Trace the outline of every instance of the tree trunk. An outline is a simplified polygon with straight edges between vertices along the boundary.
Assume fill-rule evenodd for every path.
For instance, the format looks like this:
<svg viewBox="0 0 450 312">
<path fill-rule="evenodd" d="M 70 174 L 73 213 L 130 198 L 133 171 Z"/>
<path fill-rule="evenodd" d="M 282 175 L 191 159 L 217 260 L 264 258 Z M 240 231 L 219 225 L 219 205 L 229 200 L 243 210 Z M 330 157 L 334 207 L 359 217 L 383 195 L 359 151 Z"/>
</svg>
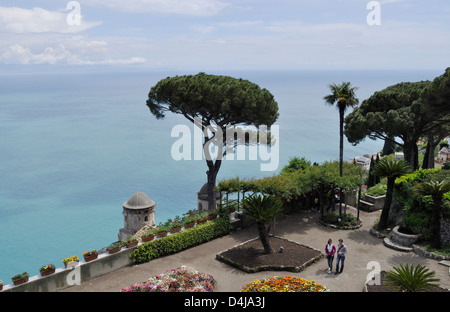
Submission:
<svg viewBox="0 0 450 312">
<path fill-rule="evenodd" d="M 339 154 L 340 168 L 339 166 L 340 172 L 340 177 L 344 176 L 343 175 L 343 142 L 344 132 L 343 128 L 344 124 L 344 109 L 340 107 L 339 110 L 340 128 L 340 147 Z"/>
<path fill-rule="evenodd" d="M 264 250 L 265 253 L 268 254 L 273 253 L 273 249 L 271 247 L 269 243 L 269 238 L 267 230 L 265 224 L 262 222 L 257 222 L 257 227 L 260 239 L 262 243 Z"/>
<path fill-rule="evenodd" d="M 325 185 L 321 183 L 320 187 L 319 200 L 319 204 L 321 216 L 321 219 L 323 219 L 324 215 L 324 208 L 326 200 L 325 191 Z"/>
<path fill-rule="evenodd" d="M 439 143 L 443 138 L 438 136 L 436 139 L 433 135 L 429 135 L 428 137 L 426 150 L 425 155 L 422 166 L 423 169 L 431 169 L 435 167 L 434 164 L 434 152 Z"/>
<path fill-rule="evenodd" d="M 418 148 L 416 143 L 414 142 L 405 142 L 404 147 L 403 145 L 404 160 L 410 164 L 410 166 L 416 170 L 418 169 Z"/>
<path fill-rule="evenodd" d="M 391 154 L 395 152 L 395 144 L 391 141 L 393 140 L 385 140 L 385 142 L 383 148 L 383 156 L 386 156 Z"/>
<path fill-rule="evenodd" d="M 357 220 L 360 220 L 359 215 L 360 217 L 360 205 L 361 195 L 362 189 L 362 185 L 360 185 L 358 193 L 357 211 Z"/>
<path fill-rule="evenodd" d="M 215 187 L 216 183 L 217 174 L 220 168 L 221 164 L 221 160 L 217 160 L 214 162 L 211 160 L 207 160 L 208 170 L 206 173 L 207 175 L 207 180 L 208 186 L 207 190 L 208 198 L 208 210 L 212 210 L 216 209 Z"/>
<path fill-rule="evenodd" d="M 391 204 L 392 200 L 394 187 L 395 185 L 395 181 L 396 177 L 395 177 L 388 178 L 387 183 L 387 188 L 385 201 L 380 218 L 380 221 L 378 226 L 378 230 L 383 230 L 387 228 L 390 209 Z"/>
<path fill-rule="evenodd" d="M 441 247 L 440 230 L 440 212 L 442 201 L 442 196 L 437 195 L 433 196 L 432 195 L 433 203 L 432 218 L 431 223 L 431 227 L 432 235 L 430 244 L 432 248 L 440 249 Z"/>
</svg>

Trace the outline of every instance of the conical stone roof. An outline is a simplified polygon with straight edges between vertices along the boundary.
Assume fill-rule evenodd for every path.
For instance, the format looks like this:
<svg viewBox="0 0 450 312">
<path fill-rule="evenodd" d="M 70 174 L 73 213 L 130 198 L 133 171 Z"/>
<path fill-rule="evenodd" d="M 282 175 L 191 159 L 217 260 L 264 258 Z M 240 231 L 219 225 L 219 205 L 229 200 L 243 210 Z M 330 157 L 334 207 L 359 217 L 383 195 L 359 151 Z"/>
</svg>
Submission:
<svg viewBox="0 0 450 312">
<path fill-rule="evenodd" d="M 148 197 L 145 193 L 141 192 L 136 192 L 136 193 L 132 195 L 128 201 L 123 204 L 123 207 L 129 209 L 145 209 L 150 208 L 156 205 L 156 203 Z"/>
</svg>

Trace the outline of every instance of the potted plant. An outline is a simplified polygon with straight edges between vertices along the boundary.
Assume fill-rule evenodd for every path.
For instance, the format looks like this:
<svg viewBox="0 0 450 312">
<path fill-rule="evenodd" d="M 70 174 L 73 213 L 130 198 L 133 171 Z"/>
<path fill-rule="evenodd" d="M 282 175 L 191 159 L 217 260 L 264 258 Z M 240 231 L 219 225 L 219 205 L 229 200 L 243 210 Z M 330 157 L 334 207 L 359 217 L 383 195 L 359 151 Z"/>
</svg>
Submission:
<svg viewBox="0 0 450 312">
<path fill-rule="evenodd" d="M 183 219 L 185 229 L 186 228 L 190 228 L 194 226 L 196 221 L 196 219 L 194 215 L 190 214 L 188 215 L 186 215 Z"/>
<path fill-rule="evenodd" d="M 131 248 L 137 245 L 138 243 L 138 239 L 131 235 L 129 235 L 125 241 L 125 244 L 127 248 Z"/>
<path fill-rule="evenodd" d="M 198 225 L 199 224 L 203 223 L 207 221 L 208 215 L 205 213 L 201 212 L 196 215 L 197 221 Z"/>
<path fill-rule="evenodd" d="M 141 235 L 142 242 L 147 242 L 153 240 L 153 239 L 155 236 L 155 234 L 153 230 L 149 230 L 149 231 L 144 232 L 142 236 Z"/>
<path fill-rule="evenodd" d="M 28 281 L 29 277 L 29 275 L 27 271 L 24 272 L 20 274 L 17 274 L 13 276 L 11 278 L 14 284 L 15 285 L 19 285 L 24 283 Z"/>
<path fill-rule="evenodd" d="M 111 244 L 106 248 L 109 254 L 111 254 L 116 253 L 120 251 L 122 247 L 122 243 L 120 242 L 116 242 Z"/>
<path fill-rule="evenodd" d="M 76 256 L 71 256 L 73 257 L 66 258 L 62 261 L 65 267 L 65 268 L 70 267 L 72 267 L 78 265 L 79 261 L 78 257 Z"/>
<path fill-rule="evenodd" d="M 217 219 L 218 212 L 215 210 L 209 210 L 207 214 L 207 220 L 212 220 Z"/>
<path fill-rule="evenodd" d="M 163 224 L 160 224 L 154 231 L 157 237 L 160 238 L 166 236 L 167 234 L 170 230 L 168 226 Z"/>
<path fill-rule="evenodd" d="M 97 259 L 98 255 L 98 253 L 96 249 L 92 249 L 92 250 L 84 252 L 83 255 L 85 262 L 88 262 Z"/>
<path fill-rule="evenodd" d="M 40 273 L 42 277 L 49 275 L 54 273 L 56 269 L 55 265 L 51 264 L 47 264 L 49 265 L 42 265 L 40 269 Z"/>
<path fill-rule="evenodd" d="M 4 281 L 0 280 L 0 292 L 3 288 L 3 282 Z"/>
<path fill-rule="evenodd" d="M 180 231 L 183 226 L 183 223 L 179 217 L 177 216 L 175 219 L 168 224 L 171 233 L 176 233 Z"/>
</svg>

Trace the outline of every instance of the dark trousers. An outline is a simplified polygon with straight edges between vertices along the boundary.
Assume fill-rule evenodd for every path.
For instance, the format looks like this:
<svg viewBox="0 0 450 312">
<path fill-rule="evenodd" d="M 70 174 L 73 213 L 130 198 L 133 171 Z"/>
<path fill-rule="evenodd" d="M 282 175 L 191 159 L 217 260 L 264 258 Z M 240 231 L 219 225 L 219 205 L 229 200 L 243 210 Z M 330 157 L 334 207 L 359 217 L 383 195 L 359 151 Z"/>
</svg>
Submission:
<svg viewBox="0 0 450 312">
<path fill-rule="evenodd" d="M 332 270 L 332 268 L 334 257 L 333 255 L 327 255 L 328 266 L 329 270 Z"/>
<path fill-rule="evenodd" d="M 340 273 L 342 272 L 344 267 L 345 255 L 339 255 L 338 253 L 337 257 L 336 266 L 336 272 L 340 272 Z M 339 269 L 339 263 L 341 263 L 340 271 Z"/>
</svg>

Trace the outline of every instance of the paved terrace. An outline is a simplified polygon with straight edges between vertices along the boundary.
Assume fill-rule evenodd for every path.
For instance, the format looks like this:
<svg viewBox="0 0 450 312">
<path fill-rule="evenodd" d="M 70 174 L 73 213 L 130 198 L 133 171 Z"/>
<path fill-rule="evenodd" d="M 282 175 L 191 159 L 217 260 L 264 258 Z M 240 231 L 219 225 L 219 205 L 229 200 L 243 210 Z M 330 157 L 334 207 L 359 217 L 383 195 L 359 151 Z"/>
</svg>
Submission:
<svg viewBox="0 0 450 312">
<path fill-rule="evenodd" d="M 449 267 L 445 266 L 434 260 L 408 252 L 397 251 L 384 246 L 383 241 L 368 233 L 374 221 L 379 216 L 380 211 L 368 213 L 361 211 L 360 216 L 363 222 L 363 226 L 356 230 L 338 230 L 322 226 L 317 222 L 318 212 L 300 212 L 283 217 L 276 221 L 275 230 L 275 235 L 295 241 L 302 244 L 322 250 L 330 237 L 336 245 L 338 239 L 342 238 L 348 249 L 348 254 L 346 258 L 344 272 L 338 275 L 327 273 L 327 263 L 325 258 L 298 273 L 276 271 L 269 271 L 254 273 L 246 273 L 229 265 L 216 260 L 216 254 L 248 240 L 257 237 L 256 226 L 250 226 L 242 230 L 234 231 L 228 235 L 173 255 L 153 260 L 147 263 L 127 267 L 89 281 L 80 285 L 65 289 L 64 292 L 115 292 L 134 283 L 141 282 L 164 271 L 184 265 L 193 267 L 199 271 L 210 274 L 218 281 L 215 292 L 239 292 L 243 285 L 257 279 L 264 279 L 275 275 L 282 276 L 287 275 L 296 276 L 312 280 L 324 285 L 333 292 L 359 292 L 363 290 L 367 275 L 374 269 L 366 267 L 370 261 L 377 261 L 380 265 L 381 270 L 389 270 L 400 264 L 412 263 L 425 265 L 436 273 L 436 277 L 440 279 L 441 287 L 450 288 Z M 347 207 L 347 213 L 356 213 L 356 209 Z"/>
</svg>

